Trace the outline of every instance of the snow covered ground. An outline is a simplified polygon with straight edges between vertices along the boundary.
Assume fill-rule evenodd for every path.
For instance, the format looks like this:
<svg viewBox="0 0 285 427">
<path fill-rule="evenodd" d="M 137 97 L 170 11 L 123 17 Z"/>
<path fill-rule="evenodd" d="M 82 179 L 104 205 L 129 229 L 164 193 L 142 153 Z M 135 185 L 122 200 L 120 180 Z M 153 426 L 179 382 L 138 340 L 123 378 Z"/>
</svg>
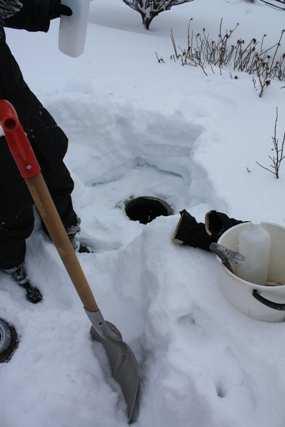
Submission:
<svg viewBox="0 0 285 427">
<path fill-rule="evenodd" d="M 176 247 L 171 240 L 181 209 L 186 208 L 201 221 L 209 208 L 222 210 L 237 218 L 285 223 L 284 196 L 285 168 L 278 181 L 255 162 L 265 163 L 270 152 L 276 106 L 279 110 L 279 134 L 284 130 L 285 106 L 283 84 L 275 81 L 262 99 L 258 98 L 249 75 L 240 75 L 238 80 L 231 79 L 227 73 L 204 77 L 200 70 L 168 63 L 158 65 L 154 52 L 166 58 L 171 54 L 170 29 L 174 30 L 179 44 L 183 44 L 188 18 L 193 17 L 196 31 L 204 27 L 212 34 L 216 34 L 221 16 L 227 29 L 240 22 L 237 34 L 247 39 L 268 33 L 268 40 L 276 41 L 283 26 L 285 14 L 260 3 L 256 5 L 238 0 L 195 1 L 161 15 L 154 21 L 150 33 L 141 26 L 140 17 L 118 0 L 97 0 L 92 6 L 86 54 L 76 60 L 65 57 L 57 49 L 57 22 L 47 35 L 8 30 L 8 39 L 29 83 L 69 136 L 70 144 L 67 161 L 76 183 L 74 202 L 84 228 L 97 241 L 97 254 L 79 256 L 105 317 L 117 325 L 135 352 L 141 365 L 143 386 L 140 416 L 137 425 L 144 427 L 283 427 L 285 422 L 283 398 L 285 386 L 284 325 L 254 321 L 241 314 L 225 301 L 219 289 L 220 267 L 214 257 L 196 249 Z M 45 295 L 44 303 L 34 307 L 25 300 L 23 294 L 4 275 L 0 277 L 0 315 L 15 324 L 21 337 L 21 343 L 11 362 L 0 366 L 0 427 L 92 427 L 118 427 L 126 424 L 123 400 L 112 382 L 103 350 L 88 340 L 89 324 L 53 247 L 36 229 L 29 242 L 27 261 L 29 274 Z M 172 205 L 175 215 L 157 219 L 147 226 L 129 221 L 124 212 L 124 200 L 139 195 L 159 196 Z"/>
</svg>

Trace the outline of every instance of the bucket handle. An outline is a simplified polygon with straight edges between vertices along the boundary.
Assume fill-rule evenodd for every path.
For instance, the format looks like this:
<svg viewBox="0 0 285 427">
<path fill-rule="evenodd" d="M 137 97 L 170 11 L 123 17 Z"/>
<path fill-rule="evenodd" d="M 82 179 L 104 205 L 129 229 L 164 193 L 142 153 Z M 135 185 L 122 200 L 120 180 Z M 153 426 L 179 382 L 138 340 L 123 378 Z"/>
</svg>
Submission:
<svg viewBox="0 0 285 427">
<path fill-rule="evenodd" d="M 285 311 L 285 304 L 277 303 L 269 300 L 264 297 L 260 294 L 258 290 L 254 289 L 252 292 L 252 296 L 260 302 L 265 305 L 276 310 L 283 311 Z"/>
</svg>

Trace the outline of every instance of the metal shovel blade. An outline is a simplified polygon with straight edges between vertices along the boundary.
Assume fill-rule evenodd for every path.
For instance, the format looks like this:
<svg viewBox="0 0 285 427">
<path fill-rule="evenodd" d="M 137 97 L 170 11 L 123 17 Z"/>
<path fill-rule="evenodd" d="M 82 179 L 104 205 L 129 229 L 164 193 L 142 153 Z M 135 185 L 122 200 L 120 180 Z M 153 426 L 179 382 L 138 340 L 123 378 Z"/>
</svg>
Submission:
<svg viewBox="0 0 285 427">
<path fill-rule="evenodd" d="M 113 379 L 119 384 L 127 405 L 127 414 L 129 424 L 135 422 L 138 416 L 139 404 L 140 380 L 138 363 L 130 347 L 123 341 L 120 333 L 116 327 L 112 323 L 102 320 L 98 331 L 98 322 L 95 330 L 94 323 L 90 330 L 91 338 L 99 342 L 103 345 L 105 351 L 110 365 Z"/>
</svg>

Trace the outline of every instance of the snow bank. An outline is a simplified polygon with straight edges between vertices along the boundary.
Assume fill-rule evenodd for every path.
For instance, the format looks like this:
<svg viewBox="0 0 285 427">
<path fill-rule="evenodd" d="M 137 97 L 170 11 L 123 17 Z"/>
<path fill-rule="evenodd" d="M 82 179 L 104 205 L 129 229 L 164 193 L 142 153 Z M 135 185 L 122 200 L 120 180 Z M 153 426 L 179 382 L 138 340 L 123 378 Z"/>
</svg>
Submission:
<svg viewBox="0 0 285 427">
<path fill-rule="evenodd" d="M 80 255 L 81 262 L 105 317 L 116 324 L 137 355 L 142 370 L 143 388 L 139 426 L 173 427 L 284 426 L 283 394 L 284 388 L 284 361 L 283 324 L 270 324 L 251 320 L 231 307 L 224 299 L 219 289 L 220 267 L 214 257 L 199 250 L 175 246 L 171 240 L 181 209 L 186 208 L 201 221 L 209 208 L 221 209 L 239 218 L 275 221 L 282 224 L 285 220 L 283 199 L 284 171 L 279 182 L 255 164 L 257 160 L 263 163 L 270 151 L 276 105 L 279 109 L 281 132 L 285 108 L 281 83 L 275 82 L 262 99 L 258 99 L 249 76 L 243 75 L 234 81 L 226 74 L 203 78 L 199 70 L 168 64 L 157 64 L 154 53 L 168 54 L 170 50 L 169 33 L 172 26 L 181 41 L 190 15 L 195 17 L 194 26 L 208 28 L 214 35 L 221 15 L 227 27 L 240 20 L 239 32 L 249 37 L 261 35 L 266 30 L 275 41 L 283 25 L 283 14 L 260 4 L 256 6 L 246 2 L 217 0 L 210 11 L 208 2 L 197 1 L 161 15 L 153 24 L 153 31 L 146 34 L 139 23 L 139 16 L 115 0 L 105 1 L 94 2 L 86 54 L 77 63 L 56 51 L 57 41 L 56 24 L 47 36 L 9 31 L 8 37 L 29 82 L 68 134 L 71 146 L 66 160 L 75 180 L 74 202 L 83 224 L 84 232 L 92 236 L 97 248 L 96 255 Z M 89 323 L 52 246 L 37 228 L 28 243 L 27 267 L 32 280 L 39 285 L 45 296 L 44 304 L 35 307 L 25 301 L 23 294 L 4 274 L 0 279 L 0 316 L 14 323 L 21 337 L 20 347 L 9 364 L 0 366 L 1 427 L 21 427 L 25 426 L 112 427 L 125 426 L 124 402 L 112 380 L 103 349 L 88 340 Z M 174 216 L 159 218 L 147 226 L 129 221 L 124 212 L 124 203 L 129 197 L 151 195 L 163 198 L 174 208 Z"/>
</svg>

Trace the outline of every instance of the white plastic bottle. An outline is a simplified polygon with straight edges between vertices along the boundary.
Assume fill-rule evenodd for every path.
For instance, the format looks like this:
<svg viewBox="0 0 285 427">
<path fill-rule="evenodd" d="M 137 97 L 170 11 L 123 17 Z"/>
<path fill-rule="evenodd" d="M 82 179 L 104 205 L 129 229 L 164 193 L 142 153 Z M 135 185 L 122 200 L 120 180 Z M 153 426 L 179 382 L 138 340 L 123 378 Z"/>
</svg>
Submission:
<svg viewBox="0 0 285 427">
<path fill-rule="evenodd" d="M 63 0 L 62 3 L 67 6 L 71 8 L 73 13 L 72 16 L 61 16 L 60 20 L 59 37 L 59 49 L 65 54 L 72 57 L 78 57 L 83 53 L 85 45 L 86 38 L 90 4 L 90 0 Z"/>
<path fill-rule="evenodd" d="M 270 257 L 271 243 L 271 239 L 269 234 L 261 224 L 247 224 L 244 230 L 241 231 L 238 237 L 239 246 L 238 251 L 245 257 L 245 261 L 238 264 L 236 273 L 240 277 L 250 282 L 265 285 L 268 278 L 268 272 Z"/>
</svg>

